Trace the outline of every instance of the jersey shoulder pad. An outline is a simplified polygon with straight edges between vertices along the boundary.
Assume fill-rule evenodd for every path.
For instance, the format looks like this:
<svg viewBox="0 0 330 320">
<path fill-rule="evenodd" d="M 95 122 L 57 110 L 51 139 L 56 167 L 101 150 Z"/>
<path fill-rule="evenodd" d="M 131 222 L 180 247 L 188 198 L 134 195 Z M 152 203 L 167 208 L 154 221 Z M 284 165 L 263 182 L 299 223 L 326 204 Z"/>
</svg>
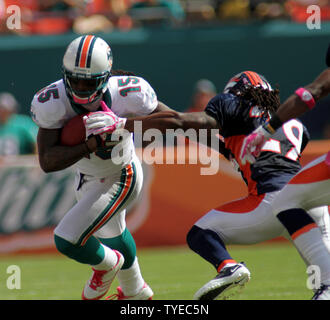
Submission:
<svg viewBox="0 0 330 320">
<path fill-rule="evenodd" d="M 130 76 L 115 76 L 110 78 L 109 84 L 111 96 L 113 102 L 112 109 L 115 113 L 121 116 L 138 115 L 144 115 L 149 114 L 154 111 L 158 104 L 157 96 L 154 90 L 148 82 L 144 79 L 140 77 Z"/>
<path fill-rule="evenodd" d="M 32 100 L 31 107 L 31 114 L 32 118 L 36 124 L 40 127 L 50 129 L 61 128 L 68 119 L 67 115 L 69 111 L 69 104 L 68 100 L 66 96 L 65 89 L 62 80 L 59 80 L 38 91 L 34 96 Z"/>
</svg>

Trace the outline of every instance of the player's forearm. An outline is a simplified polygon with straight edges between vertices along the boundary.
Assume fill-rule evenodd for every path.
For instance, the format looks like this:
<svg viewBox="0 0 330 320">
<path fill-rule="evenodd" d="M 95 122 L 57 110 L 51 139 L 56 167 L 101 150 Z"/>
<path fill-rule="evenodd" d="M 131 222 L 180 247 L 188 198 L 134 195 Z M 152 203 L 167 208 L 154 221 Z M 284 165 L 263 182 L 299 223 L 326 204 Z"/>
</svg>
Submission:
<svg viewBox="0 0 330 320">
<path fill-rule="evenodd" d="M 40 167 L 46 172 L 50 172 L 62 170 L 71 166 L 84 157 L 95 151 L 97 146 L 96 140 L 94 137 L 89 139 L 85 142 L 74 146 L 64 146 L 60 144 L 61 129 L 48 129 L 40 128 L 38 132 L 37 141 L 38 147 L 38 151 Z"/>
<path fill-rule="evenodd" d="M 277 111 L 277 115 L 282 122 L 285 122 L 289 120 L 300 116 L 311 109 L 303 102 L 300 97 L 295 94 L 293 94 L 281 105 Z M 312 95 L 315 101 L 316 102 L 328 95 L 330 92 L 330 67 L 324 71 L 311 83 L 305 87 Z"/>
<path fill-rule="evenodd" d="M 52 172 L 62 170 L 67 168 L 71 166 L 81 159 L 85 156 L 89 155 L 90 151 L 86 143 L 83 143 L 78 145 L 69 147 L 67 146 L 60 146 L 60 145 L 52 147 L 41 153 L 39 150 L 39 160 L 40 166 L 45 173 Z"/>
<path fill-rule="evenodd" d="M 276 113 L 279 118 L 282 122 L 283 123 L 291 119 L 298 117 L 304 113 L 309 110 L 306 104 L 299 99 L 299 97 L 294 94 L 289 97 L 279 108 Z"/>
<path fill-rule="evenodd" d="M 144 116 L 127 119 L 125 126 L 125 129 L 131 132 L 135 132 L 136 128 L 141 128 L 138 124 L 142 124 L 142 130 L 144 132 L 149 129 L 157 129 L 164 133 L 166 132 L 166 129 L 176 129 L 182 127 L 182 122 L 178 113 L 174 111 L 154 113 L 147 116 Z"/>
<path fill-rule="evenodd" d="M 159 130 L 163 133 L 166 133 L 166 129 L 181 129 L 185 130 L 190 129 L 213 129 L 218 127 L 217 121 L 203 112 L 181 113 L 173 111 L 169 111 L 167 112 L 161 112 L 152 114 L 147 116 L 128 119 L 127 120 L 125 125 L 125 129 L 131 132 L 134 132 L 135 126 L 134 121 L 142 121 L 142 132 L 154 128 Z"/>
</svg>

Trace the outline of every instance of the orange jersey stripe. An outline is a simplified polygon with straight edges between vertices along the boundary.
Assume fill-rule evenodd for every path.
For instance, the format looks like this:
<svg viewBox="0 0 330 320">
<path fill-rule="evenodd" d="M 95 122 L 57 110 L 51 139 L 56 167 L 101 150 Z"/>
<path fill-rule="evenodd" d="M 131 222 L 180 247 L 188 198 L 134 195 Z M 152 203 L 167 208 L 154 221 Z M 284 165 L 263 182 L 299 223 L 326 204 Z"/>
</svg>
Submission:
<svg viewBox="0 0 330 320">
<path fill-rule="evenodd" d="M 256 196 L 257 195 L 249 195 L 248 197 L 234 201 L 225 204 L 215 209 L 215 210 L 225 212 L 239 214 L 247 213 L 252 211 L 256 209 L 262 201 L 264 199 L 265 195 L 264 194 Z"/>
<path fill-rule="evenodd" d="M 301 235 L 309 231 L 314 228 L 318 228 L 319 227 L 315 224 L 317 223 L 312 223 L 310 224 L 309 224 L 298 230 L 291 235 L 292 240 L 294 240 Z"/>
<path fill-rule="evenodd" d="M 87 60 L 89 47 L 92 40 L 94 36 L 90 35 L 88 36 L 87 36 L 85 40 L 82 48 L 82 52 L 81 54 L 79 67 L 84 68 L 86 67 Z"/>
<path fill-rule="evenodd" d="M 224 260 L 219 266 L 218 265 L 217 272 L 220 272 L 224 266 L 228 263 L 232 263 L 237 264 L 237 263 L 235 260 L 231 259 L 226 259 L 228 260 Z"/>
<path fill-rule="evenodd" d="M 329 168 L 324 161 L 323 161 L 318 164 L 302 171 L 292 178 L 289 184 L 304 184 L 318 182 L 330 179 L 330 172 Z"/>
<path fill-rule="evenodd" d="M 127 168 L 127 178 L 123 191 L 120 196 L 108 212 L 102 219 L 85 237 L 82 241 L 81 244 L 82 246 L 86 243 L 90 236 L 100 228 L 111 216 L 116 210 L 121 203 L 125 198 L 131 187 L 133 179 L 133 169 L 131 165 L 130 164 Z"/>
<path fill-rule="evenodd" d="M 246 136 L 244 135 L 236 135 L 238 136 L 234 136 L 226 138 L 225 139 L 225 148 L 230 149 L 239 165 L 241 171 L 244 178 L 245 179 L 248 186 L 248 193 L 251 194 L 256 195 L 258 194 L 257 189 L 257 182 L 251 179 L 251 166 L 248 162 L 244 165 L 242 165 L 239 155 L 240 155 L 240 152 L 243 141 Z"/>
</svg>

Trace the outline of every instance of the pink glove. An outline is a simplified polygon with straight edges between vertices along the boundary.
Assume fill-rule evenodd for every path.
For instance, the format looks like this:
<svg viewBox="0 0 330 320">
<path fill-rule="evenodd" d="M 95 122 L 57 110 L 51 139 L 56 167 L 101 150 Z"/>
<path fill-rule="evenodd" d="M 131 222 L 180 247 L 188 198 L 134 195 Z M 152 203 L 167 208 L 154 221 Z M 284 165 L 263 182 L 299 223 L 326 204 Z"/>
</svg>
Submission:
<svg viewBox="0 0 330 320">
<path fill-rule="evenodd" d="M 243 140 L 243 141 L 240 154 L 240 158 L 243 165 L 245 165 L 246 161 L 247 161 L 252 164 L 256 161 L 255 157 L 258 157 L 264 144 L 269 137 L 270 137 L 270 133 L 265 130 L 262 126 L 260 126 L 255 130 Z"/>
<path fill-rule="evenodd" d="M 88 137 L 92 134 L 95 135 L 99 135 L 107 133 L 110 134 L 116 130 L 124 128 L 126 122 L 126 118 L 121 118 L 114 114 L 106 105 L 102 100 L 101 104 L 102 110 L 107 110 L 109 111 L 104 111 L 92 112 L 83 117 L 84 124 L 86 129 L 86 137 Z"/>
</svg>

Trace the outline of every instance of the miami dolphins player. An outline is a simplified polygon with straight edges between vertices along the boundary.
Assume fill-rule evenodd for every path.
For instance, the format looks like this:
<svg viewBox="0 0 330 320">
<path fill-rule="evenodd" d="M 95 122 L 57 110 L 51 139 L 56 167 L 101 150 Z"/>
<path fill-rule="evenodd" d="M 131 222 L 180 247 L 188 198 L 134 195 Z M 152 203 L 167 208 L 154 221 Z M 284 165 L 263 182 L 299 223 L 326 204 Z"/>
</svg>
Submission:
<svg viewBox="0 0 330 320">
<path fill-rule="evenodd" d="M 82 298 L 88 300 L 99 299 L 107 293 L 113 280 L 117 274 L 119 283 L 117 299 L 147 300 L 152 298 L 153 292 L 143 279 L 136 255 L 136 244 L 125 223 L 126 208 L 136 199 L 141 189 L 143 181 L 141 165 L 135 153 L 132 136 L 128 135 L 117 141 L 116 147 L 119 151 L 116 156 L 112 151 L 113 144 L 107 146 L 102 130 L 106 130 L 111 117 L 110 109 L 120 117 L 145 115 L 169 109 L 158 100 L 155 92 L 148 82 L 140 77 L 125 75 L 112 75 L 113 56 L 110 46 L 102 39 L 93 35 L 84 35 L 73 40 L 68 46 L 63 58 L 63 78 L 49 85 L 35 94 L 32 102 L 31 111 L 35 123 L 39 126 L 38 137 L 38 151 L 40 166 L 46 172 L 58 171 L 74 165 L 76 169 L 76 183 L 75 187 L 77 202 L 64 216 L 55 229 L 54 236 L 56 248 L 64 255 L 78 262 L 92 266 L 92 275 L 83 288 Z M 84 142 L 71 147 L 60 145 L 61 128 L 74 116 L 97 111 L 95 121 L 104 123 L 104 129 L 99 130 L 98 134 L 87 129 L 86 136 L 91 137 Z"/>
</svg>

